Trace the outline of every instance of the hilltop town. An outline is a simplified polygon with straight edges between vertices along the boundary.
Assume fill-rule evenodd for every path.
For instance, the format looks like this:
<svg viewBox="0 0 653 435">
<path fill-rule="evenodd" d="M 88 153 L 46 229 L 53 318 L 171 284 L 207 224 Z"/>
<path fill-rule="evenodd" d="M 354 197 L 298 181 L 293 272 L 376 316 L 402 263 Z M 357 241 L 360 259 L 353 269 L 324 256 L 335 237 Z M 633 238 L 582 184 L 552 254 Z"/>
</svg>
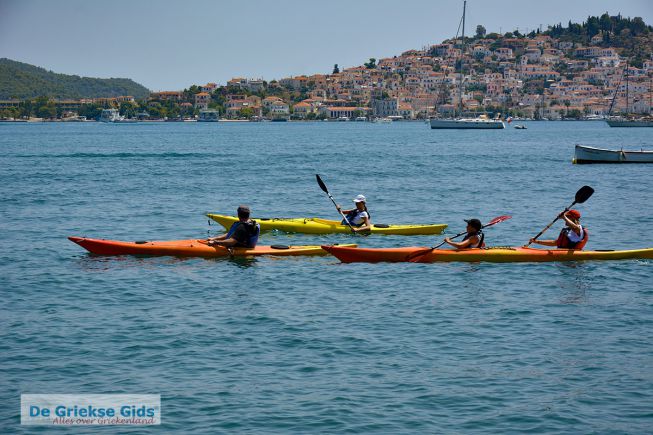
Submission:
<svg viewBox="0 0 653 435">
<path fill-rule="evenodd" d="M 620 112 L 650 114 L 653 106 L 653 28 L 637 18 L 604 15 L 600 17 L 589 17 L 586 23 L 553 26 L 544 32 L 538 30 L 525 35 L 516 31 L 503 34 L 487 33 L 482 25 L 477 26 L 475 35 L 464 39 L 457 38 L 388 58 L 372 59 L 360 66 L 340 69 L 336 64 L 330 74 L 303 75 L 268 81 L 249 78 L 233 78 L 224 85 L 210 83 L 200 86 L 194 85 L 185 90 L 152 92 L 146 99 L 137 100 L 129 96 L 71 100 L 55 100 L 46 96 L 30 101 L 8 100 L 0 101 L 0 117 L 39 116 L 45 118 L 76 116 L 97 117 L 102 108 L 115 107 L 127 118 L 154 119 L 190 119 L 211 110 L 224 119 L 290 119 L 297 120 L 399 117 L 405 119 L 423 119 L 435 116 L 447 117 L 454 112 L 499 114 L 536 119 L 584 119 Z"/>
</svg>

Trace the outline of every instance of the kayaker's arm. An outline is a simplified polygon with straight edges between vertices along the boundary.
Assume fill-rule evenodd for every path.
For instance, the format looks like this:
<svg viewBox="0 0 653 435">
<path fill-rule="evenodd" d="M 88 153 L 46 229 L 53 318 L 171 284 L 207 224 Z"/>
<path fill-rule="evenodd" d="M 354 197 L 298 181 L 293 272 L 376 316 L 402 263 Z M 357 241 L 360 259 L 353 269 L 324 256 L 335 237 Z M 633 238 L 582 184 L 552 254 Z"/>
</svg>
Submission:
<svg viewBox="0 0 653 435">
<path fill-rule="evenodd" d="M 371 229 L 371 224 L 368 216 L 365 216 L 364 219 L 363 225 L 362 225 L 359 227 L 354 227 L 353 230 L 355 232 L 360 232 L 367 231 Z"/>
<path fill-rule="evenodd" d="M 561 215 L 563 216 L 562 217 L 569 227 L 573 229 L 577 234 L 579 234 L 581 229 L 581 226 L 569 218 L 567 217 L 566 213 Z"/>
<path fill-rule="evenodd" d="M 557 240 L 541 240 L 532 238 L 529 240 L 529 244 L 535 243 L 538 244 L 546 246 L 550 246 L 557 247 Z"/>
<path fill-rule="evenodd" d="M 224 236 L 219 236 L 213 239 L 208 241 L 208 245 L 211 246 L 216 246 L 231 247 L 235 246 L 238 242 L 236 239 L 232 238 L 227 238 L 229 239 L 223 238 L 227 235 L 222 235 Z"/>
<path fill-rule="evenodd" d="M 448 237 L 444 239 L 445 242 L 450 245 L 458 249 L 463 249 L 468 248 L 471 244 L 478 243 L 478 238 L 479 237 L 475 236 L 461 242 L 454 242 L 449 238 Z"/>
</svg>

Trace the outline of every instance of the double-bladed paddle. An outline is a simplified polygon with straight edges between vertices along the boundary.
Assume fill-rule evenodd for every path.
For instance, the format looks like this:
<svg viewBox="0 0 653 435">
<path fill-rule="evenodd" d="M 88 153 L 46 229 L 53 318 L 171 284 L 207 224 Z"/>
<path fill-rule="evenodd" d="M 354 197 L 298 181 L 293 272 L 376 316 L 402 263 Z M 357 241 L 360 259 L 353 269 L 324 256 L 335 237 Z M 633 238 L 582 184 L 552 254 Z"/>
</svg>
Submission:
<svg viewBox="0 0 653 435">
<path fill-rule="evenodd" d="M 319 175 L 320 174 L 316 174 L 316 176 L 317 182 L 322 191 L 326 193 L 338 210 L 343 219 L 347 224 L 350 228 L 353 233 L 356 233 L 353 228 L 352 226 L 344 214 L 339 208 L 337 204 Z"/>
<path fill-rule="evenodd" d="M 436 246 L 422 250 L 411 253 L 407 258 L 407 260 L 412 262 L 417 258 L 429 253 L 438 248 L 446 243 L 445 240 Z M 506 220 L 511 219 L 512 216 L 507 215 L 503 215 L 494 218 L 489 222 L 481 227 L 482 229 L 497 224 Z M 454 239 L 463 235 L 467 233 L 467 231 L 464 231 L 453 236 L 449 239 Z"/>
<path fill-rule="evenodd" d="M 569 206 L 561 213 L 548 225 L 541 231 L 532 239 L 533 241 L 537 239 L 555 223 L 561 216 L 563 214 L 570 210 L 575 204 L 581 204 L 591 197 L 595 190 L 591 187 L 586 185 L 580 188 L 576 193 L 574 202 Z M 524 246 L 527 247 L 533 243 L 530 241 Z"/>
</svg>

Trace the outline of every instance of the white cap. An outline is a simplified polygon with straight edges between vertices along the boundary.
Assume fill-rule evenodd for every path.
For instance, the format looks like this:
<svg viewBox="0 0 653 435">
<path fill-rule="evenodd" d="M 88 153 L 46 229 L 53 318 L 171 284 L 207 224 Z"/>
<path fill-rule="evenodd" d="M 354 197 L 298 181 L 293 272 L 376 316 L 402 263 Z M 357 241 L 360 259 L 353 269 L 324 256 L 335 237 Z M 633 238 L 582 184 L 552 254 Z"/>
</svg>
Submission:
<svg viewBox="0 0 653 435">
<path fill-rule="evenodd" d="M 356 196 L 352 201 L 356 203 L 361 202 L 366 202 L 366 197 L 364 195 L 360 194 Z"/>
</svg>

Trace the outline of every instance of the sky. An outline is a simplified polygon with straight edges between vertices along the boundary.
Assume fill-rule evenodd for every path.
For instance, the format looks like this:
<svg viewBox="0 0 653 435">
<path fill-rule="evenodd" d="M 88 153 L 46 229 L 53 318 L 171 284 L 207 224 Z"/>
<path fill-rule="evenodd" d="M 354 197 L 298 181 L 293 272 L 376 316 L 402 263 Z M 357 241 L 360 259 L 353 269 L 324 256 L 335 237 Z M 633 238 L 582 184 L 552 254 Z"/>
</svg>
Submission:
<svg viewBox="0 0 653 435">
<path fill-rule="evenodd" d="M 455 35 L 462 12 L 463 0 L 323 0 L 251 0 L 245 1 L 223 0 L 114 0 L 108 1 L 80 0 L 0 0 L 0 56 L 35 65 L 60 73 L 103 78 L 115 77 L 130 78 L 154 91 L 184 89 L 193 84 L 201 85 L 210 82 L 224 84 L 233 77 L 275 79 L 303 74 L 330 73 L 336 63 L 342 68 L 361 65 L 372 57 L 379 59 L 440 42 Z M 474 33 L 480 23 L 490 32 L 528 31 L 570 21 L 581 22 L 589 15 L 620 14 L 626 17 L 641 16 L 647 24 L 653 24 L 653 0 L 467 0 L 466 34 Z"/>
</svg>

